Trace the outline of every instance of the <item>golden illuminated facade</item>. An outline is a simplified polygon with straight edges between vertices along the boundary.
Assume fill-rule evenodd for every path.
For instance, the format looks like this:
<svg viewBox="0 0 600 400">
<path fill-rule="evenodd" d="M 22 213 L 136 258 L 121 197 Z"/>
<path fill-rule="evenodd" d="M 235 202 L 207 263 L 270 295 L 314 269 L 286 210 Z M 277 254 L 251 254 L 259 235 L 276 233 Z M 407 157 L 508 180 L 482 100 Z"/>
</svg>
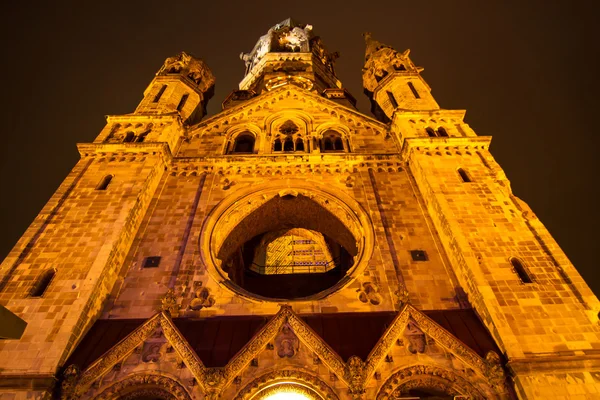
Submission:
<svg viewBox="0 0 600 400">
<path fill-rule="evenodd" d="M 310 26 L 287 20 L 272 27 L 242 59 L 247 69 L 239 87 L 225 99 L 221 113 L 203 118 L 216 81 L 206 63 L 185 53 L 167 59 L 144 93 L 144 97 L 132 114 L 107 116 L 107 124 L 93 143 L 79 143 L 80 160 L 5 260 L 0 275 L 0 303 L 29 323 L 21 339 L 0 340 L 0 399 L 331 399 L 590 399 L 600 397 L 600 303 L 534 213 L 511 192 L 510 183 L 490 153 L 490 136 L 479 136 L 464 122 L 465 110 L 441 110 L 406 50 L 402 54 L 367 35 L 363 82 L 375 117 L 362 114 L 334 72 L 335 53 L 329 52 Z"/>
</svg>

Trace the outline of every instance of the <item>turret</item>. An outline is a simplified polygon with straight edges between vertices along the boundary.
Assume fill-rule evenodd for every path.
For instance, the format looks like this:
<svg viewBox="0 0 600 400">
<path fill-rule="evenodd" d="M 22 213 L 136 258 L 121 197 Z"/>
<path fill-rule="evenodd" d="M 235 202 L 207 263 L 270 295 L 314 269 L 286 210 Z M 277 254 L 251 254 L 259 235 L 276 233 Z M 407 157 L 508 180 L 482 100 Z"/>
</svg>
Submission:
<svg viewBox="0 0 600 400">
<path fill-rule="evenodd" d="M 331 53 L 326 50 L 321 39 L 313 33 L 312 26 L 307 24 L 301 24 L 289 18 L 272 27 L 258 41 L 251 52 L 240 55 L 246 66 L 244 79 L 240 82 L 239 91 L 234 92 L 224 103 L 225 108 L 237 102 L 242 101 L 250 96 L 262 93 L 287 84 L 293 84 L 308 90 L 315 91 L 324 96 L 347 106 L 354 107 L 356 101 L 349 93 L 344 90 L 334 71 L 334 63 L 338 56 L 337 52 Z"/>
<path fill-rule="evenodd" d="M 439 110 L 438 105 L 430 92 L 430 88 L 420 74 L 424 68 L 415 66 L 409 57 L 410 49 L 400 53 L 391 47 L 373 39 L 370 33 L 364 33 L 366 44 L 365 63 L 363 69 L 363 83 L 364 91 L 371 100 L 373 113 L 380 119 L 391 118 L 395 110 Z"/>
<path fill-rule="evenodd" d="M 144 92 L 144 97 L 136 109 L 135 114 L 164 114 L 178 112 L 185 123 L 191 124 L 200 121 L 206 113 L 206 104 L 213 94 L 215 79 L 211 71 L 203 61 L 183 52 L 175 56 L 167 58 L 153 80 Z"/>
</svg>

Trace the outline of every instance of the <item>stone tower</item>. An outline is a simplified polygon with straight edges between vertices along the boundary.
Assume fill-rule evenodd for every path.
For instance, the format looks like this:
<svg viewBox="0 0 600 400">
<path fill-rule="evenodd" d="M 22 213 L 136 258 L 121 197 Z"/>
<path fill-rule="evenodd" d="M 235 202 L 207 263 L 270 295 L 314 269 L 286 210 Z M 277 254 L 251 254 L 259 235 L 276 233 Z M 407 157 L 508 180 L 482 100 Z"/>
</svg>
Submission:
<svg viewBox="0 0 600 400">
<path fill-rule="evenodd" d="M 2 264 L 0 279 L 0 303 L 29 324 L 20 340 L 0 340 L 0 399 L 58 398 L 67 399 L 445 399 L 531 399 L 596 398 L 600 392 L 599 302 L 534 213 L 511 192 L 509 181 L 489 152 L 490 137 L 477 135 L 464 121 L 465 110 L 441 110 L 407 51 L 400 53 L 367 35 L 363 83 L 376 118 L 360 113 L 334 72 L 336 53 L 329 52 L 311 26 L 288 19 L 270 28 L 251 51 L 240 55 L 247 69 L 239 87 L 223 101 L 223 111 L 203 120 L 216 81 L 205 63 L 185 53 L 167 59 L 147 89 L 134 114 L 107 116 L 107 124 L 93 143 L 77 144 L 82 158 Z"/>
</svg>

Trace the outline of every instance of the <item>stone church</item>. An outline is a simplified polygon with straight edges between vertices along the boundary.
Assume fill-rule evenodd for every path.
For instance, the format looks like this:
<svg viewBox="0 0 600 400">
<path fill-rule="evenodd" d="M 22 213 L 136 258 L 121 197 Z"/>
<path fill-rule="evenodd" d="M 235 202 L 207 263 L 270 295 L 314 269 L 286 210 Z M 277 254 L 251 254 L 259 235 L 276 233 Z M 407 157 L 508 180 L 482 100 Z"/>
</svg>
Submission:
<svg viewBox="0 0 600 400">
<path fill-rule="evenodd" d="M 478 135 L 464 122 L 465 110 L 441 109 L 407 50 L 402 53 L 365 34 L 366 49 L 362 77 L 373 115 L 362 114 L 334 71 L 337 54 L 328 50 L 311 26 L 288 19 L 270 28 L 249 52 L 240 55 L 246 71 L 238 87 L 222 102 L 222 112 L 205 117 L 216 79 L 204 61 L 184 52 L 165 60 L 132 114 L 108 115 L 106 125 L 92 143 L 77 143 L 81 158 L 0 266 L 0 303 L 28 324 L 20 338 L 0 340 L 0 399 L 235 399 L 239 400 L 536 399 L 591 399 L 600 397 L 600 303 L 532 210 L 511 192 L 510 182 L 489 151 L 491 137 Z"/>
</svg>

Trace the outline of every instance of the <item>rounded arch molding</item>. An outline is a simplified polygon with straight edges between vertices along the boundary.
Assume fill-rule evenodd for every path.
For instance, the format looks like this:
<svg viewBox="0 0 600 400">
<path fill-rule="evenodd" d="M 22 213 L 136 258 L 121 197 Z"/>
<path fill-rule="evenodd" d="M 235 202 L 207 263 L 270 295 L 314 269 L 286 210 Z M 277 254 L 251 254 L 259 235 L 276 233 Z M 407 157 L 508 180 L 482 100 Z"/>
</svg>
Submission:
<svg viewBox="0 0 600 400">
<path fill-rule="evenodd" d="M 339 398 L 332 388 L 316 376 L 302 371 L 289 369 L 285 370 L 277 370 L 269 372 L 258 377 L 241 389 L 233 400 L 260 400 L 276 392 L 287 391 L 301 393 L 311 400 L 338 400 Z"/>
<path fill-rule="evenodd" d="M 415 365 L 398 370 L 390 376 L 384 383 L 379 390 L 376 397 L 377 400 L 388 400 L 406 396 L 411 389 L 428 390 L 432 390 L 454 396 L 466 396 L 470 399 L 475 400 L 493 399 L 498 397 L 488 391 L 484 393 L 470 383 L 467 379 L 452 371 L 439 367 L 428 365 Z"/>
<path fill-rule="evenodd" d="M 125 400 L 134 400 L 138 398 L 147 398 L 150 396 L 162 400 L 191 400 L 192 398 L 183 385 L 173 378 L 167 376 L 154 374 L 138 374 L 127 377 L 113 384 L 94 397 L 94 400 L 110 400 L 114 399 Z"/>
<path fill-rule="evenodd" d="M 201 258 L 209 274 L 214 280 L 235 293 L 254 300 L 265 301 L 279 301 L 278 299 L 266 298 L 248 292 L 235 284 L 221 267 L 222 262 L 227 259 L 227 254 L 253 236 L 248 232 L 245 237 L 240 237 L 246 232 L 238 232 L 243 221 L 272 199 L 290 199 L 294 197 L 313 204 L 315 208 L 323 209 L 326 215 L 330 215 L 336 226 L 345 232 L 345 236 L 330 236 L 348 249 L 352 249 L 354 261 L 352 266 L 338 283 L 328 289 L 309 297 L 284 300 L 289 301 L 325 298 L 346 286 L 364 271 L 372 255 L 374 244 L 374 231 L 369 215 L 358 202 L 343 192 L 334 192 L 320 183 L 304 180 L 284 179 L 241 188 L 231 194 L 215 206 L 204 222 L 199 240 Z M 298 226 L 310 229 L 308 226 Z"/>
</svg>

